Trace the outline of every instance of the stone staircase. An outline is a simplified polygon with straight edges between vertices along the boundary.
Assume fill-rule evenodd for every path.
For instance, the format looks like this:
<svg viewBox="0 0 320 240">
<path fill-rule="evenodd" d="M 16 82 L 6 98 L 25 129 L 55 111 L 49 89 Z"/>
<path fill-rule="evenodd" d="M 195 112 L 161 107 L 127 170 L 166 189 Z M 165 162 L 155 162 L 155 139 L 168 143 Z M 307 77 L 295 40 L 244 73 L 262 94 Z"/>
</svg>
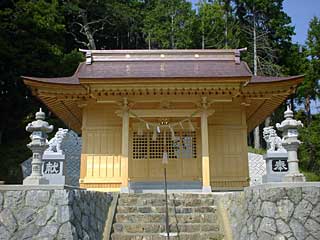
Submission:
<svg viewBox="0 0 320 240">
<path fill-rule="evenodd" d="M 112 240 L 163 240 L 167 238 L 159 234 L 165 232 L 165 195 L 156 193 L 144 193 L 142 194 L 121 194 L 119 199 L 113 227 L 113 232 L 111 236 Z M 170 233 L 176 233 L 177 236 L 171 236 L 170 239 L 193 240 L 220 240 L 224 239 L 224 235 L 218 217 L 214 196 L 211 194 L 174 193 L 168 195 Z"/>
</svg>

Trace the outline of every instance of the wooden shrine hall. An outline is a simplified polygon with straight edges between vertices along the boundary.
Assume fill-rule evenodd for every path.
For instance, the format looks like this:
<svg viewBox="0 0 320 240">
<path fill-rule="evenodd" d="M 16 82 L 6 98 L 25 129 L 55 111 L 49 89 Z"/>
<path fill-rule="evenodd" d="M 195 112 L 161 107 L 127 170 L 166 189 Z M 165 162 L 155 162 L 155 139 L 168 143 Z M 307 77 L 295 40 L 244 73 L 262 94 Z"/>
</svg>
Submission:
<svg viewBox="0 0 320 240">
<path fill-rule="evenodd" d="M 104 191 L 126 191 L 139 183 L 146 186 L 163 182 L 163 169 L 166 165 L 168 181 L 184 187 L 199 185 L 203 191 L 230 189 L 241 189 L 249 184 L 247 144 L 247 134 L 273 112 L 295 89 L 302 80 L 303 76 L 283 77 L 274 77 L 254 76 L 245 62 L 240 60 L 241 49 L 225 49 L 223 50 L 81 50 L 86 55 L 86 61 L 80 64 L 72 77 L 49 78 L 23 77 L 25 83 L 40 100 L 68 126 L 82 136 L 80 187 Z"/>
</svg>

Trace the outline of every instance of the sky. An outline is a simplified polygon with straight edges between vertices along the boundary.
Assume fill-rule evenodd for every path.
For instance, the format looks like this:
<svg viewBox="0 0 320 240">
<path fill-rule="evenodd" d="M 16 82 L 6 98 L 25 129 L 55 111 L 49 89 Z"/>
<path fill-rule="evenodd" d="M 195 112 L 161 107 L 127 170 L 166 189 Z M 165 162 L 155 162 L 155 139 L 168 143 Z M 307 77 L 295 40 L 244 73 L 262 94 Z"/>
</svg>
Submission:
<svg viewBox="0 0 320 240">
<path fill-rule="evenodd" d="M 291 17 L 292 25 L 295 26 L 295 30 L 296 34 L 293 38 L 293 42 L 297 42 L 301 44 L 305 43 L 307 37 L 307 33 L 310 20 L 315 16 L 320 17 L 320 0 L 285 0 L 284 3 L 283 8 L 284 6 L 284 11 Z"/>
<path fill-rule="evenodd" d="M 320 17 L 320 0 L 285 0 L 283 6 L 286 13 L 291 17 L 292 25 L 295 26 L 295 31 L 296 35 L 292 37 L 293 42 L 297 42 L 304 45 L 307 38 L 307 33 L 310 20 L 315 16 Z M 311 106 L 311 113 L 320 113 L 320 101 L 319 99 L 315 101 L 312 101 Z"/>
</svg>

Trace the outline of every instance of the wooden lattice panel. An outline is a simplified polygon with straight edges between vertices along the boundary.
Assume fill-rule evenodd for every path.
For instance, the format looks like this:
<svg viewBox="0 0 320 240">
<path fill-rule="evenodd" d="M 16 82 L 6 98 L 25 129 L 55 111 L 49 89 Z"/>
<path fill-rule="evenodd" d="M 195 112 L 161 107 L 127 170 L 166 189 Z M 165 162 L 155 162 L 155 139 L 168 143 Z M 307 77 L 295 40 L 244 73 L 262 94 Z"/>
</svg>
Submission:
<svg viewBox="0 0 320 240">
<path fill-rule="evenodd" d="M 132 156 L 134 160 L 143 159 L 162 159 L 166 144 L 166 149 L 169 159 L 188 159 L 197 158 L 197 145 L 196 132 L 186 131 L 177 131 L 173 140 L 170 132 L 157 134 L 157 137 L 155 141 L 153 141 L 153 132 L 145 132 L 138 134 L 138 132 L 133 132 L 132 147 Z"/>
</svg>

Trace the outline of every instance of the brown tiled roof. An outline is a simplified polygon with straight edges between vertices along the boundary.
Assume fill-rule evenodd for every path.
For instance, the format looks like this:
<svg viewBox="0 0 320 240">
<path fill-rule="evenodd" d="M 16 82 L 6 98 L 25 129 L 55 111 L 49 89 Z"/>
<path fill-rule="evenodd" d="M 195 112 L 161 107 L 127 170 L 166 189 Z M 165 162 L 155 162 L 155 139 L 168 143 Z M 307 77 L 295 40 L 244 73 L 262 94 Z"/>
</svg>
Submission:
<svg viewBox="0 0 320 240">
<path fill-rule="evenodd" d="M 211 78 L 220 77 L 248 77 L 252 76 L 251 72 L 244 62 L 237 64 L 233 61 L 196 61 L 192 60 L 180 61 L 170 60 L 172 61 L 136 61 L 102 62 L 95 62 L 91 64 L 82 64 L 79 69 L 78 76 L 79 79 L 103 79 L 126 78 L 191 78 L 206 77 L 204 78 L 213 77 Z"/>
<path fill-rule="evenodd" d="M 304 75 L 300 75 L 296 76 L 281 77 L 259 76 L 253 76 L 250 81 L 250 83 L 263 83 L 274 82 L 278 82 L 283 81 L 296 79 L 304 77 L 302 76 Z"/>
<path fill-rule="evenodd" d="M 75 85 L 79 85 L 79 80 L 77 76 L 75 75 L 74 75 L 70 77 L 65 77 L 49 78 L 31 77 L 26 76 L 22 76 L 22 78 L 26 80 L 30 80 L 34 81 L 47 83 L 60 84 L 66 84 Z"/>
<path fill-rule="evenodd" d="M 23 76 L 24 80 L 25 79 L 41 82 L 60 84 L 73 84 L 71 85 L 79 84 L 79 79 L 112 79 L 131 78 L 135 79 L 144 78 L 203 78 L 232 77 L 249 77 L 253 75 L 245 62 L 237 64 L 233 61 L 202 61 L 189 60 L 183 61 L 177 61 L 171 60 L 169 61 L 125 61 L 95 62 L 91 64 L 80 63 L 78 68 L 74 75 L 70 77 L 50 78 L 27 77 Z"/>
</svg>

